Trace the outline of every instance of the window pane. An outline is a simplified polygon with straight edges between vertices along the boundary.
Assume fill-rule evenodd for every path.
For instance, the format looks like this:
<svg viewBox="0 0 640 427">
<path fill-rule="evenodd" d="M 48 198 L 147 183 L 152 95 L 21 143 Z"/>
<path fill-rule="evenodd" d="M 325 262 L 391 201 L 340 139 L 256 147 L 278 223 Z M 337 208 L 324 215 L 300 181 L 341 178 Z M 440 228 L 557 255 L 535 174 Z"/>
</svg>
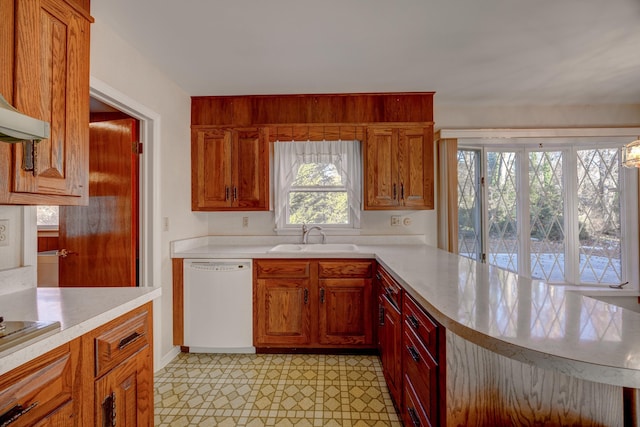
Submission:
<svg viewBox="0 0 640 427">
<path fill-rule="evenodd" d="M 563 161 L 563 155 L 561 151 L 529 152 L 530 239 L 531 277 L 556 282 L 563 282 L 565 278 L 564 256 L 565 252 L 564 208 Z"/>
<path fill-rule="evenodd" d="M 338 172 L 335 165 L 331 163 L 304 163 L 299 168 L 292 186 L 344 186 L 341 176 Z"/>
<path fill-rule="evenodd" d="M 618 283 L 622 281 L 621 264 L 621 249 L 620 192 L 619 181 L 620 177 L 619 158 L 619 151 L 615 149 L 578 150 L 578 221 L 579 225 L 580 281 L 584 283 Z"/>
<path fill-rule="evenodd" d="M 514 152 L 487 152 L 487 187 L 488 237 L 488 263 L 516 272 L 518 271 L 518 251 L 517 198 L 516 173 L 518 154 Z"/>
<path fill-rule="evenodd" d="M 289 194 L 289 224 L 349 224 L 348 200 L 346 191 L 291 191 Z"/>
<path fill-rule="evenodd" d="M 458 185 L 458 253 L 463 256 L 479 260 L 482 249 L 481 242 L 481 222 L 480 199 L 480 176 L 479 167 L 480 151 L 458 150 L 457 155 Z"/>
<path fill-rule="evenodd" d="M 59 206 L 37 206 L 37 226 L 48 226 L 50 227 L 59 225 L 59 219 L 58 221 L 59 213 Z"/>
</svg>

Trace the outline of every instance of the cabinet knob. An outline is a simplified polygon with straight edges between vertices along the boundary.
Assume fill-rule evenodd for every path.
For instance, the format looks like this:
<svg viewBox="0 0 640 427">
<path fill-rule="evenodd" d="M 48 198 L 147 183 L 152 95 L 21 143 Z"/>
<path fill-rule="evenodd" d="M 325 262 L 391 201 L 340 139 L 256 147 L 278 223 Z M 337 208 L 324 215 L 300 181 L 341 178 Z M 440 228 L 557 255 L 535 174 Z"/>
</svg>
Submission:
<svg viewBox="0 0 640 427">
<path fill-rule="evenodd" d="M 407 350 L 411 357 L 415 362 L 419 362 L 420 360 L 420 356 L 418 352 L 413 346 L 409 345 L 407 346 Z"/>
</svg>

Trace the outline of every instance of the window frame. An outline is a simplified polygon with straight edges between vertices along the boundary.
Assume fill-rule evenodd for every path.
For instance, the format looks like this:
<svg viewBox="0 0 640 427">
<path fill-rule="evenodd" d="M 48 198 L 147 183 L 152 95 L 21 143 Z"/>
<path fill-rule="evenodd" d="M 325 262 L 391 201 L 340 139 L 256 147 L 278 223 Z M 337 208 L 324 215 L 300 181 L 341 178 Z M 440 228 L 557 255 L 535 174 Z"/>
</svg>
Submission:
<svg viewBox="0 0 640 427">
<path fill-rule="evenodd" d="M 351 188 L 348 181 L 339 186 L 294 186 L 295 177 L 291 180 L 291 184 L 284 192 L 279 182 L 279 169 L 285 167 L 292 168 L 307 163 L 321 163 L 319 162 L 296 162 L 290 165 L 284 165 L 278 157 L 278 151 L 274 145 L 273 156 L 274 173 L 273 173 L 274 203 L 272 207 L 275 213 L 275 230 L 277 234 L 292 234 L 301 232 L 302 224 L 290 224 L 290 193 L 295 190 L 313 192 L 333 192 L 337 190 L 346 192 L 347 198 L 347 210 L 349 222 L 345 224 L 311 223 L 305 225 L 318 225 L 329 234 L 333 231 L 343 234 L 360 234 L 360 214 L 362 210 L 362 162 L 361 141 L 357 140 L 344 141 L 346 140 L 326 141 L 321 141 L 275 141 L 275 143 L 308 143 L 306 144 L 336 142 L 341 143 L 350 142 L 355 144 L 352 152 L 348 153 L 353 155 L 355 162 L 348 160 L 352 157 L 343 152 L 339 154 L 348 158 L 346 167 L 353 168 L 349 172 L 350 178 L 354 181 Z M 350 191 L 355 194 L 354 201 L 350 195 Z M 278 200 L 283 206 L 278 206 Z"/>
<path fill-rule="evenodd" d="M 577 182 L 578 176 L 577 161 L 578 151 L 593 149 L 619 149 L 626 143 L 628 138 L 620 137 L 583 137 L 489 138 L 483 139 L 471 138 L 458 141 L 458 150 L 481 150 L 480 176 L 486 177 L 487 151 L 506 151 L 519 153 L 518 172 L 516 178 L 519 206 L 517 219 L 519 240 L 518 274 L 529 277 L 530 261 L 529 239 L 521 233 L 523 228 L 529 229 L 530 206 L 528 178 L 529 168 L 528 162 L 529 153 L 537 151 L 562 151 L 564 156 L 562 168 L 563 172 L 563 186 L 567 202 L 564 207 L 565 224 L 565 282 L 549 282 L 555 284 L 575 284 L 583 286 L 605 286 L 610 283 L 580 283 L 580 270 L 578 228 L 577 213 L 578 205 Z M 623 188 L 620 199 L 621 251 L 621 273 L 623 281 L 627 280 L 631 283 L 637 284 L 640 273 L 634 260 L 638 259 L 639 253 L 638 224 L 638 170 L 626 168 L 620 165 L 620 184 Z M 482 226 L 482 254 L 487 254 L 487 243 L 488 223 L 486 202 L 488 190 L 487 185 L 482 185 L 482 210 L 480 222 Z"/>
</svg>

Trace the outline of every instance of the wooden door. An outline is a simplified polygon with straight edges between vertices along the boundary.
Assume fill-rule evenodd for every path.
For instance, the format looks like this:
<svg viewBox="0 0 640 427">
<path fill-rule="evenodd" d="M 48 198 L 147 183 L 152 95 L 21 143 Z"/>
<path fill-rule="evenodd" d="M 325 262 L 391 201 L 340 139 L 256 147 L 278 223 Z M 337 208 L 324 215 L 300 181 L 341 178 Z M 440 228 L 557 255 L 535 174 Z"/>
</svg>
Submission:
<svg viewBox="0 0 640 427">
<path fill-rule="evenodd" d="M 91 123 L 90 142 L 90 194 L 88 206 L 60 207 L 59 247 L 69 253 L 66 257 L 61 255 L 59 262 L 59 283 L 60 287 L 89 286 L 137 286 L 138 230 L 138 155 L 133 145 L 137 140 L 137 121 L 133 119 L 121 119 Z"/>
<path fill-rule="evenodd" d="M 391 304 L 385 296 L 379 296 L 379 302 L 381 309 L 381 321 L 378 329 L 380 348 L 380 354 L 383 373 L 390 391 L 390 393 L 396 405 L 401 405 L 402 377 L 402 356 L 401 352 L 402 334 L 402 319 L 399 310 Z"/>
<path fill-rule="evenodd" d="M 232 135 L 231 131 L 215 130 L 200 130 L 193 131 L 192 142 L 192 210 L 209 210 L 217 208 L 230 208 L 233 196 L 232 179 Z"/>
<path fill-rule="evenodd" d="M 404 207 L 414 209 L 434 209 L 434 202 L 433 181 L 434 177 L 433 154 L 433 138 L 432 128 L 399 129 L 398 144 L 398 162 L 400 181 L 400 202 Z"/>
<path fill-rule="evenodd" d="M 24 157 L 22 144 L 14 146 L 14 162 L 11 192 L 54 196 L 66 196 L 66 198 L 42 198 L 40 203 L 83 205 L 87 200 L 88 150 L 89 128 L 89 21 L 64 1 L 54 0 L 16 1 L 15 62 L 15 81 L 14 106 L 23 113 L 48 122 L 51 126 L 51 137 L 35 144 L 34 167 L 32 171 L 24 170 L 22 166 Z M 15 201 L 22 200 L 14 196 Z"/>
<path fill-rule="evenodd" d="M 243 210 L 268 210 L 268 173 L 267 162 L 268 156 L 267 143 L 262 130 L 257 129 L 239 130 L 233 131 L 233 151 L 232 158 L 233 169 L 232 173 L 233 193 L 233 207 Z"/>
<path fill-rule="evenodd" d="M 372 287 L 371 279 L 354 278 L 350 279 L 319 279 L 319 340 L 320 344 L 346 345 L 351 344 L 360 345 L 373 344 L 373 332 L 371 310 Z"/>
<path fill-rule="evenodd" d="M 256 346 L 275 345 L 289 346 L 294 345 L 305 345 L 311 343 L 311 320 L 309 279 L 286 279 L 257 279 L 256 296 L 256 309 L 257 329 L 255 337 Z"/>
<path fill-rule="evenodd" d="M 151 412 L 153 396 L 148 393 L 152 379 L 152 366 L 144 366 L 149 360 L 148 355 L 149 349 L 147 348 L 116 367 L 107 374 L 95 382 L 95 426 L 114 425 L 122 427 L 152 426 L 152 416 Z"/>
<path fill-rule="evenodd" d="M 368 129 L 364 155 L 364 175 L 365 209 L 385 209 L 397 207 L 399 203 L 399 187 L 397 146 L 398 142 L 397 130 L 389 128 L 379 128 L 373 127 Z"/>
</svg>

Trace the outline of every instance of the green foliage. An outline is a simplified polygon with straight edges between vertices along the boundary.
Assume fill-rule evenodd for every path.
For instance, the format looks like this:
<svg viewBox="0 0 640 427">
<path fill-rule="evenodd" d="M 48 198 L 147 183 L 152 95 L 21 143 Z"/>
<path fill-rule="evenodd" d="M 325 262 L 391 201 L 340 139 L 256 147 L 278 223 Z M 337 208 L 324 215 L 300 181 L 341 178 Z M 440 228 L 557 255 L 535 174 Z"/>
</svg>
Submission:
<svg viewBox="0 0 640 427">
<path fill-rule="evenodd" d="M 289 195 L 289 224 L 348 224 L 349 219 L 348 204 L 348 197 L 343 185 L 341 177 L 333 163 L 305 163 L 299 167 L 293 188 Z M 319 191 L 318 187 L 328 187 L 328 191 Z"/>
</svg>

